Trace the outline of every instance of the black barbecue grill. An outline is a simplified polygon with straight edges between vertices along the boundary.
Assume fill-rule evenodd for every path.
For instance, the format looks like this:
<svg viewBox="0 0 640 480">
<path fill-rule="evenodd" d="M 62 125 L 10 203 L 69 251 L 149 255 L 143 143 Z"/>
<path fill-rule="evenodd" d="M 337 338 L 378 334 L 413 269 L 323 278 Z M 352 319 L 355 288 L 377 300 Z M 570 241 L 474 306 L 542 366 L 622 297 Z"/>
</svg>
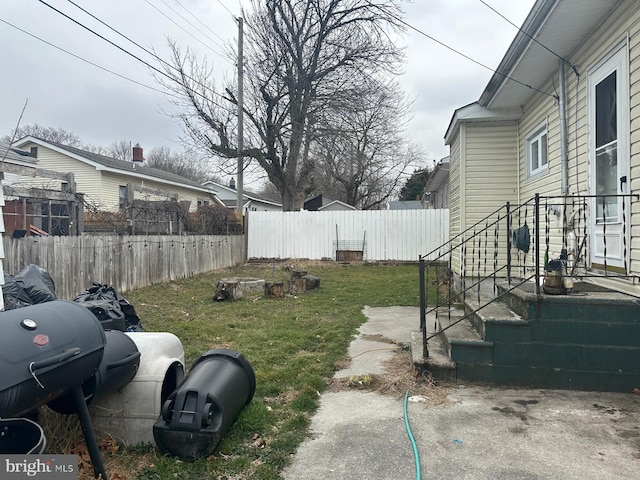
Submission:
<svg viewBox="0 0 640 480">
<path fill-rule="evenodd" d="M 57 300 L 0 313 L 0 417 L 20 416 L 44 404 L 93 376 L 102 359 L 105 342 L 105 334 L 98 319 L 86 308 L 73 302 Z"/>
<path fill-rule="evenodd" d="M 91 377 L 82 382 L 82 389 L 87 405 L 97 396 L 103 395 L 121 388 L 130 382 L 135 376 L 137 372 L 141 355 L 132 339 L 121 331 L 113 330 L 105 330 L 106 341 L 102 360 L 99 367 Z M 47 403 L 48 407 L 58 413 L 65 414 L 77 413 L 72 392 L 67 392 Z"/>
<path fill-rule="evenodd" d="M 0 313 L 0 418 L 21 416 L 54 399 L 66 392 L 70 392 L 70 399 L 79 418 L 96 475 L 106 476 L 82 390 L 82 383 L 92 378 L 96 373 L 103 358 L 106 339 L 101 323 L 86 307 L 73 302 L 56 300 Z"/>
</svg>

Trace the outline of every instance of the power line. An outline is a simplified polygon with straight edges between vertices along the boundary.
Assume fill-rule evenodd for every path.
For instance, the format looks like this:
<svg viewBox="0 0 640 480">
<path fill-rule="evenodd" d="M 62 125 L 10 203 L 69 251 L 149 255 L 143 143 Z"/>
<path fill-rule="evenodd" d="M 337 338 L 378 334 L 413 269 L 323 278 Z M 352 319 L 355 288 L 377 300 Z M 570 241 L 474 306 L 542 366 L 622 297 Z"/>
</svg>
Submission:
<svg viewBox="0 0 640 480">
<path fill-rule="evenodd" d="M 523 86 L 537 92 L 555 99 L 557 99 L 557 97 L 532 86 L 496 70 L 477 60 L 469 56 L 430 35 L 418 28 L 410 24 L 401 18 L 388 12 L 384 12 L 400 23 L 453 52 L 462 57 L 494 73 Z M 370 6 L 376 8 L 382 11 L 385 11 L 377 5 L 373 4 L 369 1 L 365 2 Z"/>
<path fill-rule="evenodd" d="M 230 11 L 228 7 L 223 4 L 221 0 L 217 0 L 220 5 L 235 19 L 236 17 L 236 15 L 235 15 Z"/>
<path fill-rule="evenodd" d="M 196 16 L 179 1 L 178 0 L 174 0 L 175 4 L 176 3 L 183 9 L 192 17 L 202 25 L 213 34 L 216 38 L 220 39 L 223 43 L 227 41 L 221 37 L 206 24 Z M 218 45 L 220 48 L 224 48 L 222 46 Z"/>
<path fill-rule="evenodd" d="M 1 18 L 0 17 L 0 22 L 4 23 L 9 26 L 23 33 L 48 45 L 88 64 L 128 81 L 151 90 L 167 95 L 179 98 L 175 95 L 145 84 L 109 69 L 84 58 L 67 50 L 44 39 L 21 28 Z"/>
<path fill-rule="evenodd" d="M 69 4 L 70 3 L 92 18 L 108 28 L 128 41 L 144 51 L 150 55 L 163 64 L 172 68 L 176 68 L 175 67 L 162 59 L 153 52 L 138 43 L 122 33 L 99 18 L 93 14 L 77 4 L 72 0 L 68 0 Z"/>
<path fill-rule="evenodd" d="M 38 0 L 38 1 L 74 23 L 90 32 L 118 49 L 124 53 L 130 56 L 145 65 L 152 70 L 174 82 L 176 81 L 172 76 L 154 66 L 112 41 L 61 11 L 52 6 L 43 0 Z M 199 85 L 225 100 L 229 100 L 220 94 L 200 83 L 195 82 Z M 210 99 L 209 99 L 200 93 L 192 90 L 193 94 L 201 97 L 213 103 L 221 108 L 224 108 Z M 190 80 L 195 81 L 192 78 L 187 76 Z"/>
<path fill-rule="evenodd" d="M 506 21 L 513 26 L 520 32 L 536 43 L 542 47 L 550 53 L 555 56 L 559 59 L 564 61 L 567 65 L 573 69 L 575 74 L 579 76 L 578 70 L 573 64 L 563 57 L 556 53 L 545 45 L 543 44 L 527 32 L 525 31 L 506 17 L 505 16 L 483 0 L 478 0 L 483 4 Z"/>
<path fill-rule="evenodd" d="M 210 41 L 219 48 L 224 48 L 201 30 L 187 19 L 176 10 L 172 7 L 164 0 L 160 0 L 164 5 L 177 15 L 188 24 L 196 30 Z"/>
<path fill-rule="evenodd" d="M 125 39 L 144 51 L 162 64 L 172 69 L 181 74 L 180 69 L 158 56 L 156 53 L 146 48 L 119 31 L 102 20 L 93 14 L 77 4 L 72 0 L 68 0 L 68 2 L 75 6 L 83 12 L 100 23 Z M 195 79 L 185 74 L 185 77 L 202 87 L 208 90 L 208 87 Z"/>
<path fill-rule="evenodd" d="M 162 64 L 169 68 L 174 70 L 181 75 L 192 81 L 197 85 L 214 94 L 219 96 L 224 99 L 225 98 L 199 81 L 183 72 L 178 68 L 160 57 L 154 52 L 146 48 L 119 31 L 79 5 L 72 0 L 68 0 L 68 2 L 75 6 L 83 12 L 114 32 L 133 44 L 144 51 Z"/>
<path fill-rule="evenodd" d="M 189 31 L 182 26 L 164 12 L 157 7 L 148 0 L 145 0 L 146 3 L 153 8 L 171 22 L 190 36 L 197 41 L 217 55 L 221 58 L 225 59 L 225 61 L 228 61 L 223 55 L 217 52 L 207 45 L 201 40 L 194 35 Z"/>
</svg>

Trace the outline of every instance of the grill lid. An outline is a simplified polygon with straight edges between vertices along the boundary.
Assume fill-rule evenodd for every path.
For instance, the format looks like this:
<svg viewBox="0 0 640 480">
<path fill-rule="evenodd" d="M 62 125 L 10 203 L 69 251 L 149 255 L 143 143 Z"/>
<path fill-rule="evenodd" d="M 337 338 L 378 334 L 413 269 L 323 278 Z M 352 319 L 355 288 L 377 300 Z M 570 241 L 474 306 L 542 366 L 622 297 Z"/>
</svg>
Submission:
<svg viewBox="0 0 640 480">
<path fill-rule="evenodd" d="M 102 358 L 105 341 L 105 334 L 97 318 L 87 309 L 73 302 L 57 300 L 0 313 L 0 328 L 2 332 L 0 336 L 0 417 L 17 415 L 26 412 L 55 397 L 71 387 L 79 384 L 93 375 Z"/>
</svg>

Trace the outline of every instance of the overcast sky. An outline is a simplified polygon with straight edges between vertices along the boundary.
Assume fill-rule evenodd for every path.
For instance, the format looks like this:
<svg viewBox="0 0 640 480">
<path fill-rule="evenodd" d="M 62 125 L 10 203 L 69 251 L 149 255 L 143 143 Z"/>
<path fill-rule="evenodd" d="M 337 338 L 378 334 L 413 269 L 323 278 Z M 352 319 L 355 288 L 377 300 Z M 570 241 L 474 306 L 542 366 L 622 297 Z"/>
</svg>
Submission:
<svg viewBox="0 0 640 480">
<path fill-rule="evenodd" d="M 181 133 L 180 125 L 166 113 L 175 109 L 162 93 L 136 84 L 88 64 L 7 25 L 5 21 L 100 66 L 154 88 L 159 88 L 145 66 L 36 0 L 0 0 L 0 57 L 3 66 L 0 81 L 3 103 L 0 113 L 0 137 L 14 128 L 26 99 L 28 104 L 20 125 L 38 124 L 51 127 L 61 127 L 76 133 L 84 143 L 105 147 L 118 140 L 138 142 L 147 150 L 159 146 L 181 149 L 176 142 Z M 164 58 L 168 58 L 167 36 L 195 50 L 212 64 L 221 77 L 233 78 L 235 68 L 222 52 L 225 42 L 235 43 L 237 27 L 233 17 L 239 15 L 241 7 L 249 8 L 248 0 L 73 0 L 79 5 L 106 23 L 147 48 L 152 47 Z M 406 64 L 399 83 L 414 103 L 414 112 L 408 127 L 408 134 L 422 146 L 429 160 L 439 159 L 449 154 L 442 138 L 454 110 L 478 99 L 492 73 L 413 30 L 409 29 L 401 41 L 406 48 Z M 492 68 L 497 66 L 518 30 L 478 0 L 415 0 L 404 4 L 405 20 L 412 26 Z M 44 0 L 49 4 L 150 62 L 148 55 L 82 12 L 67 0 Z M 484 0 L 516 25 L 521 25 L 535 0 Z"/>
</svg>

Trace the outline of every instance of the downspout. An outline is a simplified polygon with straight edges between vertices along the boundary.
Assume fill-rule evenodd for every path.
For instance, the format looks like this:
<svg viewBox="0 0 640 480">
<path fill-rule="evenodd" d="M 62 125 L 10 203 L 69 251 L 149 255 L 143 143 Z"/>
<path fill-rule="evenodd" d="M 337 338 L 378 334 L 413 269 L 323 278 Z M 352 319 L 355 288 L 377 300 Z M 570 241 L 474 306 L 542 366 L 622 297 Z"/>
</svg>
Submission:
<svg viewBox="0 0 640 480">
<path fill-rule="evenodd" d="M 566 91 L 565 64 L 565 59 L 559 59 L 559 96 L 558 100 L 560 123 L 560 135 L 561 157 L 561 191 L 562 195 L 567 195 L 569 192 L 568 177 L 568 161 L 567 138 L 566 115 Z"/>
</svg>

